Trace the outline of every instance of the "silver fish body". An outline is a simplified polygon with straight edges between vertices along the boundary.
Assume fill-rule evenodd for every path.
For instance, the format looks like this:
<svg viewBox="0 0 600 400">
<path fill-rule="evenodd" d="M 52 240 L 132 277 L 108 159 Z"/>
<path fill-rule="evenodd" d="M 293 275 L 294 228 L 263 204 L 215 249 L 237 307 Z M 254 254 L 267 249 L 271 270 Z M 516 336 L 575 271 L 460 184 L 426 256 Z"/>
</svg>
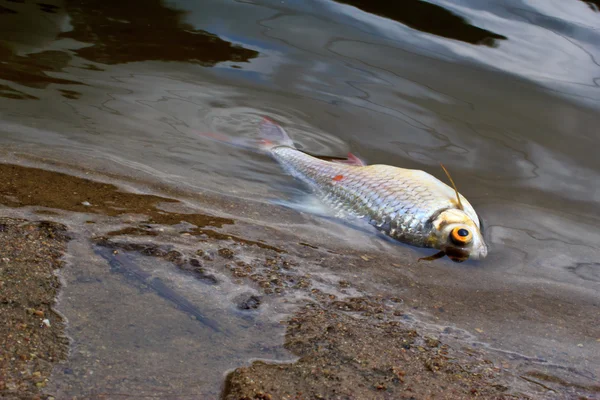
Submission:
<svg viewBox="0 0 600 400">
<path fill-rule="evenodd" d="M 440 250 L 436 255 L 424 258 L 430 260 L 446 256 L 459 263 L 469 259 L 481 259 L 487 256 L 487 248 L 480 227 L 478 215 L 468 201 L 454 189 L 424 171 L 399 168 L 385 165 L 366 165 L 350 153 L 348 160 L 333 162 L 320 159 L 299 151 L 286 131 L 271 119 L 264 117 L 260 125 L 258 138 L 231 138 L 218 134 L 202 134 L 205 138 L 223 142 L 249 149 L 270 154 L 292 175 L 308 184 L 319 197 L 339 212 L 339 216 L 363 218 L 394 239 L 414 246 L 434 248 Z"/>
<path fill-rule="evenodd" d="M 447 250 L 446 238 L 439 234 L 446 226 L 462 224 L 471 231 L 475 231 L 476 251 L 469 251 L 467 258 L 484 258 L 487 254 L 487 248 L 481 236 L 479 219 L 476 212 L 464 196 L 460 195 L 461 210 L 459 210 L 455 190 L 424 171 L 399 168 L 385 165 L 348 165 L 318 159 L 289 146 L 275 146 L 270 149 L 271 155 L 295 177 L 311 186 L 315 193 L 336 210 L 351 216 L 363 218 L 389 236 L 402 242 L 420 247 L 430 247 Z"/>
</svg>

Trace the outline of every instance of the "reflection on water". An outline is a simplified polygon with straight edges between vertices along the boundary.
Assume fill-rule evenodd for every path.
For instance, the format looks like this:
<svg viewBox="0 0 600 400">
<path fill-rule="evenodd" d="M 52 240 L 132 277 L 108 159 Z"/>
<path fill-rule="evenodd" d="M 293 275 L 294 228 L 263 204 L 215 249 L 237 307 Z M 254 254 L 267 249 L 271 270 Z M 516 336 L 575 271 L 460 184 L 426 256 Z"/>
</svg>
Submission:
<svg viewBox="0 0 600 400">
<path fill-rule="evenodd" d="M 225 61 L 245 62 L 259 55 L 256 51 L 233 45 L 215 35 L 182 22 L 186 12 L 168 7 L 160 0 L 152 0 L 125 7 L 118 1 L 87 0 L 75 2 L 67 2 L 67 11 L 71 19 L 72 30 L 60 35 L 93 45 L 76 50 L 77 55 L 91 61 L 106 64 L 112 64 L 150 60 L 173 61 L 183 61 L 212 67 L 217 63 Z"/>
<path fill-rule="evenodd" d="M 80 84 L 75 80 L 52 76 L 52 73 L 62 71 L 68 64 L 71 58 L 66 52 L 51 48 L 54 40 L 64 26 L 68 19 L 67 14 L 57 6 L 46 4 L 24 3 L 9 5 L 13 11 L 10 15 L 0 14 L 0 79 L 33 88 L 44 88 L 51 84 Z M 15 99 L 33 99 L 37 97 L 10 86 L 3 85 L 2 96 Z"/>
<path fill-rule="evenodd" d="M 0 96 L 3 97 L 11 99 L 26 99 L 33 100 L 38 98 L 18 90 L 14 89 L 7 85 L 0 85 Z"/>
<path fill-rule="evenodd" d="M 15 14 L 18 13 L 14 10 L 9 8 L 3 7 L 5 6 L 0 6 L 0 14 Z"/>
<path fill-rule="evenodd" d="M 79 85 L 80 81 L 56 77 L 51 73 L 63 71 L 70 63 L 73 53 L 62 47 L 71 47 L 74 53 L 87 60 L 105 64 L 113 64 L 150 60 L 190 62 L 209 67 L 224 61 L 245 62 L 257 56 L 259 52 L 234 45 L 204 30 L 195 29 L 182 21 L 187 13 L 166 6 L 159 0 L 149 1 L 138 7 L 123 7 L 120 2 L 100 1 L 68 2 L 65 6 L 61 0 L 56 0 L 55 4 L 45 3 L 26 3 L 0 8 L 0 79 L 35 88 L 44 88 L 51 84 Z M 26 93 L 7 85 L 0 85 L 0 96 L 15 99 L 37 99 L 34 95 Z M 89 63 L 86 68 L 93 70 L 103 70 Z M 72 39 L 82 43 L 73 47 Z"/>
<path fill-rule="evenodd" d="M 92 0 L 83 2 L 53 2 L 54 7 L 12 2 L 2 5 L 16 13 L 0 13 L 0 141 L 3 151 L 68 161 L 110 174 L 114 180 L 141 176 L 149 186 L 174 187 L 191 194 L 217 193 L 227 202 L 233 197 L 243 200 L 243 206 L 222 206 L 229 217 L 268 227 L 274 236 L 339 253 L 356 249 L 392 259 L 376 269 L 362 268 L 350 279 L 380 285 L 372 290 L 396 291 L 403 273 L 421 281 L 415 297 L 447 310 L 437 317 L 471 328 L 483 326 L 496 347 L 545 358 L 557 364 L 598 372 L 600 362 L 597 341 L 600 327 L 592 310 L 598 305 L 599 197 L 600 165 L 598 161 L 600 16 L 589 1 L 549 2 L 464 0 L 396 3 L 314 0 L 304 2 L 189 0 L 140 2 L 130 7 Z M 369 162 L 423 169 L 441 178 L 439 162 L 443 162 L 484 221 L 491 254 L 483 263 L 458 266 L 443 262 L 411 269 L 388 267 L 392 262 L 402 266 L 426 254 L 307 214 L 297 215 L 294 222 L 265 210 L 273 199 L 294 201 L 307 191 L 267 157 L 204 139 L 198 132 L 213 132 L 234 136 L 252 136 L 264 113 L 282 122 L 300 148 L 319 155 L 343 156 L 349 149 Z M 136 292 L 118 284 L 119 277 L 107 276 L 109 296 L 126 290 L 134 312 Z M 65 209 L 84 213 L 83 198 L 70 205 L 66 196 L 50 203 Z M 95 202 L 120 217 L 127 214 L 110 208 L 111 189 Z M 165 303 L 162 313 L 173 326 L 189 316 L 170 317 L 173 306 Z M 162 218 L 153 196 L 147 205 L 153 215 Z M 25 204 L 33 183 L 19 192 Z M 150 303 L 166 301 L 153 291 Z M 100 350 L 110 332 L 95 342 Z M 96 257 L 87 250 L 79 252 L 79 257 Z M 88 294 L 76 287 L 74 297 Z"/>
<path fill-rule="evenodd" d="M 79 84 L 79 82 L 67 79 L 52 77 L 49 73 L 60 71 L 65 67 L 70 59 L 68 55 L 62 52 L 54 51 L 46 51 L 30 56 L 22 56 L 12 53 L 9 49 L 5 48 L 0 44 L 0 58 L 3 62 L 0 65 L 0 79 L 14 82 L 23 85 L 36 88 L 43 88 L 50 84 Z M 10 98 L 10 92 L 20 92 L 14 88 L 8 91 Z M 27 94 L 24 98 L 30 98 L 34 96 L 27 97 Z"/>
<path fill-rule="evenodd" d="M 465 18 L 455 14 L 441 6 L 421 0 L 408 0 L 397 2 L 391 2 L 383 0 L 335 0 L 340 3 L 352 5 L 367 12 L 395 20 L 415 29 L 432 34 L 465 42 L 493 47 L 497 45 L 497 40 L 506 40 L 506 37 L 469 24 Z"/>
<path fill-rule="evenodd" d="M 580 0 L 583 1 L 590 7 L 591 11 L 592 10 L 596 12 L 600 12 L 600 0 Z"/>
</svg>

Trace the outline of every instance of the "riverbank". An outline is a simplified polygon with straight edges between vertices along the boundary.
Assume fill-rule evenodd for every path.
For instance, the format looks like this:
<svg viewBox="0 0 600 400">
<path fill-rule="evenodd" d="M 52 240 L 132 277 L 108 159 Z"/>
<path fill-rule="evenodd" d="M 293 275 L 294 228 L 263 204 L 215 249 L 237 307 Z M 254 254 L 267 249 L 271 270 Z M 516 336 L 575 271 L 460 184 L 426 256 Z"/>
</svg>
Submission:
<svg viewBox="0 0 600 400">
<path fill-rule="evenodd" d="M 506 291 L 500 308 L 494 291 L 473 293 L 452 284 L 452 270 L 445 270 L 444 284 L 437 285 L 411 263 L 391 262 L 382 254 L 319 247 L 321 243 L 300 242 L 288 232 L 271 235 L 272 229 L 199 210 L 184 210 L 179 199 L 127 191 L 114 185 L 43 169 L 0 163 L 0 203 L 5 206 L 0 224 L 1 318 L 0 396 L 11 399 L 38 399 L 123 395 L 145 395 L 161 389 L 167 398 L 218 397 L 228 400 L 257 399 L 320 399 L 471 398 L 494 399 L 594 398 L 600 391 L 597 385 L 580 383 L 588 375 L 514 352 L 498 352 L 447 321 L 476 321 L 474 331 L 483 336 L 506 321 L 507 315 L 522 316 L 517 306 L 535 308 L 541 316 L 559 314 L 567 328 L 584 305 L 564 304 L 561 313 L 547 305 L 552 303 L 551 294 L 526 295 Z M 64 322 L 53 308 L 61 287 L 58 274 L 70 235 L 80 248 L 94 249 L 89 257 L 70 248 L 68 255 L 73 285 L 80 282 L 81 298 L 74 290 L 59 308 L 80 321 L 70 321 L 66 332 L 79 342 L 78 354 L 69 355 Z M 260 344 L 259 354 L 274 354 L 284 349 L 294 361 L 251 361 L 252 356 L 230 363 L 229 374 L 215 370 L 230 337 L 247 348 Z M 184 374 L 188 369 L 174 356 L 195 351 L 205 358 L 201 370 L 194 370 L 193 378 Z M 284 337 L 266 344 L 244 340 L 270 335 L 265 319 L 284 326 Z M 101 330 L 109 339 L 122 333 L 113 329 L 140 329 L 141 337 L 124 334 L 121 343 L 109 342 L 101 336 L 91 336 Z M 158 373 L 141 380 L 133 374 L 138 367 L 156 365 Z M 223 292 L 215 301 L 222 307 L 215 313 L 199 299 Z M 111 294 L 111 282 L 125 285 L 128 297 Z M 198 377 L 208 380 L 207 387 L 185 392 Z M 144 348 L 156 349 L 149 341 L 166 350 L 158 360 Z M 415 315 L 431 315 L 438 325 L 424 324 Z M 146 322 L 160 335 L 137 327 Z M 474 310 L 485 310 L 487 319 L 472 314 Z M 203 340 L 208 340 L 214 354 L 203 349 Z M 71 310 L 77 298 L 80 315 Z M 183 317 L 170 323 L 166 318 L 178 315 Z M 598 327 L 589 326 L 591 338 Z M 136 307 L 122 313 L 119 307 Z M 131 357 L 140 365 L 132 368 Z M 192 297 L 199 287 L 199 297 Z"/>
<path fill-rule="evenodd" d="M 65 226 L 50 222 L 42 222 L 8 218 L 0 218 L 0 397 L 4 399 L 40 399 L 55 363 L 66 358 L 68 353 L 68 340 L 65 335 L 65 323 L 62 318 L 54 309 L 55 299 L 60 289 L 60 281 L 55 271 L 62 266 L 61 258 L 64 253 L 68 239 Z"/>
<path fill-rule="evenodd" d="M 228 376 L 223 399 L 270 399 L 397 398 L 403 396 L 421 398 L 438 393 L 438 398 L 516 398 L 502 395 L 509 389 L 495 381 L 499 371 L 490 360 L 456 351 L 432 337 L 425 337 L 415 330 L 406 328 L 399 322 L 390 321 L 381 300 L 362 298 L 337 301 L 314 292 L 316 301 L 308 304 L 287 321 L 286 348 L 302 358 L 294 364 L 272 364 L 261 362 L 236 370 Z M 2 261 L 0 275 L 2 291 L 0 335 L 3 352 L 0 367 L 3 379 L 0 384 L 2 398 L 27 399 L 52 398 L 42 394 L 55 363 L 66 358 L 68 353 L 68 341 L 65 336 L 65 322 L 52 308 L 61 285 L 55 271 L 63 265 L 60 260 L 68 240 L 65 227 L 55 223 L 2 218 L 0 222 L 0 253 Z M 256 307 L 261 303 L 257 298 L 246 307 Z M 225 249 L 221 254 L 227 257 Z"/>
</svg>

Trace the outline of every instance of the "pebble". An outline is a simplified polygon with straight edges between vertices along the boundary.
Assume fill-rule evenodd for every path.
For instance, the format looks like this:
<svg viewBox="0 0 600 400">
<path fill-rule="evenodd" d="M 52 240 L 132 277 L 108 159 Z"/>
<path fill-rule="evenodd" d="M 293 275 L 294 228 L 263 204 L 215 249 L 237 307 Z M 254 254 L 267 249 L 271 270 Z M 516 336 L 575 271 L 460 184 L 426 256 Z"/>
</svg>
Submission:
<svg viewBox="0 0 600 400">
<path fill-rule="evenodd" d="M 50 323 L 49 319 L 45 319 L 41 322 L 46 326 L 49 327 L 51 326 Z"/>
<path fill-rule="evenodd" d="M 260 305 L 262 301 L 260 297 L 261 296 L 251 295 L 250 297 L 244 298 L 239 299 L 238 302 L 237 307 L 242 310 L 250 310 L 259 308 Z"/>
<path fill-rule="evenodd" d="M 230 249 L 224 248 L 222 248 L 218 250 L 219 257 L 220 256 L 227 259 L 231 259 L 234 257 L 234 253 Z"/>
<path fill-rule="evenodd" d="M 85 201 L 81 203 L 82 205 L 87 207 L 91 206 L 91 203 L 90 203 L 86 201 Z"/>
</svg>

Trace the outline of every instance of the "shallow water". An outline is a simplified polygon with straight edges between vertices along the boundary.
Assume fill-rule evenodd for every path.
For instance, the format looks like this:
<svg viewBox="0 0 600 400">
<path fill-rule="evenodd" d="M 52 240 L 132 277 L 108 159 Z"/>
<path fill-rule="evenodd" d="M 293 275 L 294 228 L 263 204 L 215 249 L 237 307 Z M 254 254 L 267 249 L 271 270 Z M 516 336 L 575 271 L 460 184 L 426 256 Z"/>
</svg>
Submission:
<svg viewBox="0 0 600 400">
<path fill-rule="evenodd" d="M 423 169 L 441 178 L 440 161 L 450 169 L 460 189 L 481 215 L 491 255 L 481 263 L 457 266 L 444 259 L 428 269 L 415 267 L 410 273 L 436 287 L 467 289 L 489 294 L 508 299 L 514 291 L 545 293 L 553 303 L 532 300 L 516 311 L 498 305 L 499 310 L 464 309 L 444 318 L 461 325 L 492 319 L 498 347 L 541 356 L 599 373 L 600 365 L 598 307 L 600 303 L 600 217 L 600 162 L 598 158 L 600 111 L 600 14 L 596 3 L 577 0 L 533 1 L 406 1 L 396 9 L 365 1 L 147 1 L 128 8 L 91 0 L 75 3 L 58 1 L 46 4 L 3 2 L 0 9 L 0 138 L 5 160 L 42 158 L 86 167 L 117 179 L 143 181 L 146 190 L 159 185 L 184 191 L 240 198 L 259 208 L 276 200 L 300 201 L 306 189 L 285 174 L 269 158 L 202 138 L 202 131 L 237 136 L 254 136 L 262 114 L 282 122 L 300 148 L 314 154 L 342 156 L 349 150 L 370 162 Z M 335 248 L 382 252 L 401 263 L 430 253 L 389 243 L 377 236 L 316 217 L 299 217 L 290 228 L 275 217 L 229 208 L 228 217 L 255 221 L 297 241 Z M 558 304 L 568 304 L 579 323 L 561 328 L 540 339 L 559 317 Z M 219 373 L 248 358 L 251 352 L 237 348 Z M 368 269 L 355 278 L 367 282 L 379 272 Z M 64 313 L 75 322 L 77 311 L 65 300 Z M 392 290 L 394 278 L 379 281 L 382 290 Z M 109 290 L 124 284 L 115 276 Z M 457 295 L 442 302 L 465 302 Z M 78 284 L 68 282 L 76 293 Z"/>
<path fill-rule="evenodd" d="M 168 262 L 121 252 L 115 264 L 111 249 L 96 249 L 96 257 L 89 254 L 89 246 L 75 242 L 70 249 L 70 256 L 76 259 L 87 259 L 87 263 L 65 273 L 67 288 L 61 300 L 61 309 L 69 319 L 72 348 L 68 363 L 57 368 L 50 389 L 59 399 L 82 395 L 97 398 L 109 398 L 128 395 L 151 397 L 159 394 L 165 398 L 217 398 L 221 389 L 224 372 L 255 359 L 266 358 L 270 360 L 293 361 L 293 357 L 281 348 L 283 329 L 275 321 L 263 317 L 271 311 L 268 306 L 263 306 L 260 312 L 238 310 L 235 305 L 235 297 L 250 295 L 245 288 L 232 285 L 220 278 L 218 285 L 198 281 L 189 275 L 173 269 Z M 110 268 L 106 268 L 104 257 L 111 259 Z"/>
</svg>

